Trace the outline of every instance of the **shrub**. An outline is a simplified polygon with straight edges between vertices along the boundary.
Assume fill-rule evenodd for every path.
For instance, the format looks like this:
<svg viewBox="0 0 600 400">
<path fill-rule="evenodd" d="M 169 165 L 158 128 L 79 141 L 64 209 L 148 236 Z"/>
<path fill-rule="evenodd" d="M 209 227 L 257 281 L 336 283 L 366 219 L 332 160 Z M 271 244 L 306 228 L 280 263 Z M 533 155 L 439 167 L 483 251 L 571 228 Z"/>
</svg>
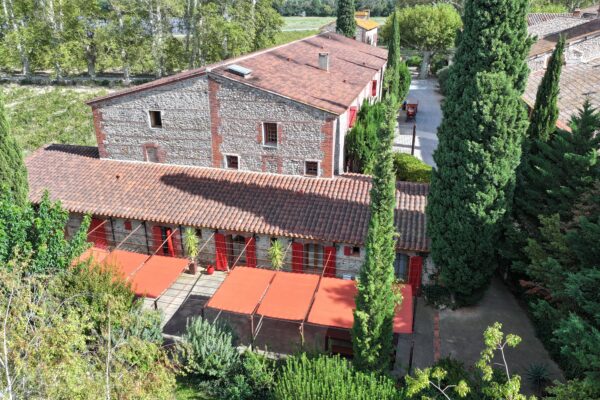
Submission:
<svg viewBox="0 0 600 400">
<path fill-rule="evenodd" d="M 409 67 L 418 67 L 421 65 L 422 61 L 422 57 L 418 55 L 414 55 L 410 57 L 409 57 L 406 62 Z"/>
<path fill-rule="evenodd" d="M 239 365 L 240 359 L 239 353 L 233 344 L 233 334 L 223 326 L 211 323 L 200 317 L 188 320 L 185 333 L 182 338 L 182 342 L 178 344 L 178 346 L 183 363 L 183 372 L 189 376 L 201 380 L 221 380 L 229 377 L 231 372 Z"/>
<path fill-rule="evenodd" d="M 430 68 L 433 75 L 437 76 L 437 73 L 442 69 L 448 66 L 448 59 L 447 55 L 443 54 L 435 54 L 432 58 Z"/>
<path fill-rule="evenodd" d="M 440 88 L 441 94 L 445 94 L 447 89 L 447 85 L 449 74 L 449 67 L 444 67 L 440 69 L 439 69 L 436 74 Z"/>
<path fill-rule="evenodd" d="M 396 389 L 394 381 L 386 377 L 375 374 L 356 371 L 349 362 L 339 357 L 320 356 L 315 358 L 308 358 L 304 353 L 303 355 L 288 358 L 276 382 L 274 389 L 274 397 L 278 400 L 307 399 L 307 400 L 318 399 L 330 400 L 337 399 L 348 399 L 359 400 L 376 399 L 380 400 L 405 398 L 401 392 Z"/>
<path fill-rule="evenodd" d="M 413 182 L 422 182 L 429 183 L 431 178 L 431 172 L 432 168 L 414 156 L 403 153 L 394 153 L 394 165 L 397 180 Z"/>
<path fill-rule="evenodd" d="M 268 250 L 268 257 L 274 270 L 280 270 L 284 263 L 285 252 L 283 246 L 278 238 L 272 242 L 270 247 Z"/>
</svg>

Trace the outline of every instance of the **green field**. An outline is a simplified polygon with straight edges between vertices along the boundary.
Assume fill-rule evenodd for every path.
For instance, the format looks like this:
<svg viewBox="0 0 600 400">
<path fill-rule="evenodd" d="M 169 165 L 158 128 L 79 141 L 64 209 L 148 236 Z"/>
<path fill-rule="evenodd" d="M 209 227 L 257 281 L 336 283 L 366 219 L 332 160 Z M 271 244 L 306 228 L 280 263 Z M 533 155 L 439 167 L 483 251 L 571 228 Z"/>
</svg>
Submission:
<svg viewBox="0 0 600 400">
<path fill-rule="evenodd" d="M 284 17 L 285 22 L 283 28 L 281 28 L 285 31 L 304 30 L 317 30 L 324 25 L 330 22 L 335 20 L 335 17 Z M 374 17 L 372 18 L 381 24 L 385 22 L 386 17 Z"/>
<path fill-rule="evenodd" d="M 10 121 L 13 134 L 24 150 L 26 154 L 48 143 L 61 143 L 91 145 L 96 145 L 91 108 L 84 103 L 88 100 L 107 93 L 106 89 L 91 88 L 36 86 L 0 85 L 0 89 Z"/>
<path fill-rule="evenodd" d="M 277 34 L 275 46 L 276 45 L 284 44 L 296 40 L 302 39 L 302 38 L 314 35 L 318 33 L 318 30 L 296 30 L 294 31 L 284 31 Z"/>
</svg>

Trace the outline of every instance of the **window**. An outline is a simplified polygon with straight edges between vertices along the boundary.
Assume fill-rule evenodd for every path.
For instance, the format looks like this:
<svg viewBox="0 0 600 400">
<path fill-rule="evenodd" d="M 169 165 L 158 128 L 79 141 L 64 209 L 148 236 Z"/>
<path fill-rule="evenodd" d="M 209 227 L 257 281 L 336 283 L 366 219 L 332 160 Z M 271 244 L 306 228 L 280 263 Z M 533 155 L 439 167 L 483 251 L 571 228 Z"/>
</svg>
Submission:
<svg viewBox="0 0 600 400">
<path fill-rule="evenodd" d="M 360 255 L 360 247 L 356 246 L 345 246 L 344 249 L 344 255 L 347 256 L 359 257 Z"/>
<path fill-rule="evenodd" d="M 277 146 L 278 142 L 277 125 L 277 123 L 263 123 L 263 134 L 264 136 L 263 141 L 264 145 L 269 146 Z"/>
<path fill-rule="evenodd" d="M 306 161 L 305 164 L 305 175 L 312 176 L 318 176 L 319 174 L 319 163 L 316 161 Z"/>
<path fill-rule="evenodd" d="M 407 254 L 397 253 L 394 263 L 395 277 L 405 282 L 407 281 L 408 269 L 408 258 Z"/>
<path fill-rule="evenodd" d="M 124 229 L 130 231 L 132 230 L 132 224 L 131 220 L 125 220 L 124 223 Z"/>
<path fill-rule="evenodd" d="M 149 111 L 150 122 L 150 126 L 153 128 L 162 128 L 162 122 L 161 111 Z"/>
<path fill-rule="evenodd" d="M 377 96 L 377 80 L 373 80 L 372 83 L 372 95 L 373 97 Z"/>
<path fill-rule="evenodd" d="M 227 155 L 226 158 L 226 168 L 233 169 L 239 169 L 239 156 L 235 155 Z"/>
<path fill-rule="evenodd" d="M 351 128 L 354 126 L 356 120 L 357 108 L 358 107 L 350 107 L 349 112 L 348 123 L 348 127 Z"/>
<path fill-rule="evenodd" d="M 323 246 L 319 244 L 313 243 L 308 243 L 304 245 L 304 262 L 305 270 L 308 270 L 310 272 L 317 272 L 323 269 Z"/>
<path fill-rule="evenodd" d="M 151 162 L 155 162 L 155 163 L 159 162 L 158 157 L 158 151 L 156 147 L 151 147 L 149 146 L 145 148 L 146 155 L 145 153 L 146 159 L 146 161 Z"/>
</svg>

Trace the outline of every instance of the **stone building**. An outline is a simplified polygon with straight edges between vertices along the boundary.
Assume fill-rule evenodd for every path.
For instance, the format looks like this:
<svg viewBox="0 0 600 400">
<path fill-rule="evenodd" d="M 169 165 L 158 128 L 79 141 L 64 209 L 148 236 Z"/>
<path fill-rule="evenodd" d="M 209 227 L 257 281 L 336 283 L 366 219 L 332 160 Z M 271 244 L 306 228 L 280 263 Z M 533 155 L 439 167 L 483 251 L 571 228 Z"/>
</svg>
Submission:
<svg viewBox="0 0 600 400">
<path fill-rule="evenodd" d="M 365 257 L 364 243 L 368 227 L 371 177 L 344 173 L 344 139 L 363 101 L 375 101 L 381 97 L 381 84 L 388 52 L 333 33 L 324 33 L 305 39 L 175 75 L 91 100 L 98 147 L 48 145 L 27 158 L 31 200 L 38 203 L 45 189 L 71 213 L 69 232 L 78 227 L 84 214 L 93 214 L 90 238 L 100 247 L 111 247 L 118 243 L 131 251 L 177 257 L 186 256 L 181 234 L 191 227 L 200 240 L 200 263 L 225 270 L 238 265 L 270 267 L 268 251 L 274 240 L 279 240 L 284 250 L 284 270 L 355 278 Z M 408 280 L 408 268 L 412 268 L 413 280 L 420 282 L 421 269 L 430 247 L 425 231 L 425 212 L 428 184 L 398 182 L 395 222 L 399 233 L 396 268 L 398 278 Z"/>
</svg>

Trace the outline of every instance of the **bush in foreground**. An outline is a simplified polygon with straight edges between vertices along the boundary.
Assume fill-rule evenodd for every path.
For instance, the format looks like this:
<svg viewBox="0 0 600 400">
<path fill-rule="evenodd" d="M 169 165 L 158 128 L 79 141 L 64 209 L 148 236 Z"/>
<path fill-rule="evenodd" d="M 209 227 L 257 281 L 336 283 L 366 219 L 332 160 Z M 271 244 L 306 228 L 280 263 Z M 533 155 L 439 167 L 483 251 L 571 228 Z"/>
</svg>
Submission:
<svg viewBox="0 0 600 400">
<path fill-rule="evenodd" d="M 396 179 L 401 181 L 418 182 L 430 183 L 431 175 L 432 168 L 420 160 L 416 157 L 409 154 L 401 153 L 394 153 L 394 167 L 396 174 Z"/>
<path fill-rule="evenodd" d="M 310 358 L 303 354 L 302 355 L 288 358 L 279 376 L 274 388 L 274 397 L 278 400 L 290 400 L 299 399 L 308 400 L 339 399 L 368 400 L 366 399 L 390 400 L 395 399 L 399 400 L 404 398 L 401 392 L 396 389 L 394 381 L 386 377 L 375 374 L 356 371 L 349 362 L 339 357 L 320 356 L 316 358 Z"/>
</svg>

